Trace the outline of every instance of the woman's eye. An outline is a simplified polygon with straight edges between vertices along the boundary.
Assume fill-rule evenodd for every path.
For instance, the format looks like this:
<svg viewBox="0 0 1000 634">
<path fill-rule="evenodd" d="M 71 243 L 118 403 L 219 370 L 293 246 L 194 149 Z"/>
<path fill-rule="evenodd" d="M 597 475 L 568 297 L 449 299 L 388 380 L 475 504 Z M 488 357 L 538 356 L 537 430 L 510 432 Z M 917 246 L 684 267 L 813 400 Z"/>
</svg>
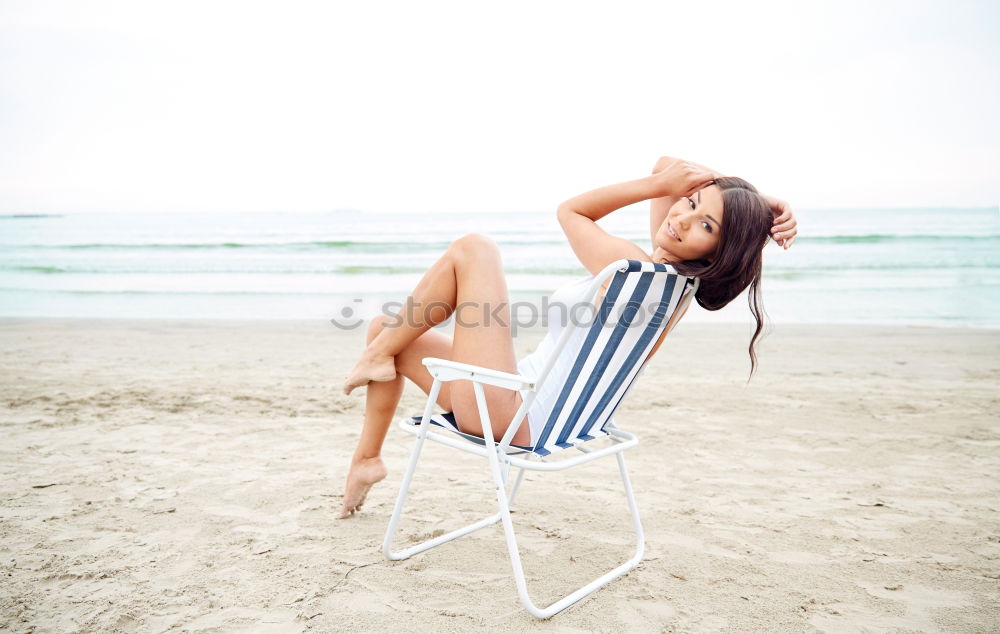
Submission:
<svg viewBox="0 0 1000 634">
<path fill-rule="evenodd" d="M 695 208 L 695 204 L 693 200 L 694 199 L 688 198 L 689 204 L 693 210 Z"/>
<path fill-rule="evenodd" d="M 711 226 L 707 221 L 703 221 L 702 224 L 705 229 L 711 234 L 713 230 Z"/>
</svg>

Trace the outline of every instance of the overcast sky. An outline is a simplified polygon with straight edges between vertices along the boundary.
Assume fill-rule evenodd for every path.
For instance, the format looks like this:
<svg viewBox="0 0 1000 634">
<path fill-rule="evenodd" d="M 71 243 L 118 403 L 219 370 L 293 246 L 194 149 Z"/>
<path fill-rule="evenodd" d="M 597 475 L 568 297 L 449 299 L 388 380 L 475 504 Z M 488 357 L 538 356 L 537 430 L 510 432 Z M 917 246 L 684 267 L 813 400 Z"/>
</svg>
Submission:
<svg viewBox="0 0 1000 634">
<path fill-rule="evenodd" d="M 644 175 L 661 153 L 688 158 L 744 178 L 800 207 L 996 206 L 1000 192 L 1000 1 L 669 2 L 322 2 L 5 2 L 0 5 L 0 213 L 95 211 L 239 211 L 243 210 L 490 211 L 549 209 L 582 190 Z"/>
</svg>

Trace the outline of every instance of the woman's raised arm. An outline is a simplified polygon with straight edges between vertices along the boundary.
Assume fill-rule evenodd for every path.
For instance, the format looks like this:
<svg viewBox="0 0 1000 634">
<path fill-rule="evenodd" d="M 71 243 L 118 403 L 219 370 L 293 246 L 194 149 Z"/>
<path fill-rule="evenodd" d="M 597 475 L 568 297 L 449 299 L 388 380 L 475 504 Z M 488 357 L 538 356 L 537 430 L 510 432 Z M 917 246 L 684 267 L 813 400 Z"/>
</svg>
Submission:
<svg viewBox="0 0 1000 634">
<path fill-rule="evenodd" d="M 614 211 L 623 207 L 658 195 L 649 177 L 607 186 L 578 195 L 562 203 L 557 210 L 558 220 L 575 254 L 586 269 L 595 275 L 611 262 L 623 258 L 649 261 L 649 255 L 636 244 L 626 239 L 608 234 L 596 221 Z"/>
<path fill-rule="evenodd" d="M 710 182 L 714 176 L 700 168 L 684 162 L 677 162 L 663 170 L 646 177 L 600 188 L 581 194 L 561 204 L 557 212 L 559 221 L 575 253 L 585 267 L 592 273 L 596 274 L 608 264 L 620 258 L 630 258 L 648 261 L 650 256 L 636 244 L 626 239 L 610 235 L 596 224 L 597 220 L 622 207 L 645 200 L 688 195 Z"/>
</svg>

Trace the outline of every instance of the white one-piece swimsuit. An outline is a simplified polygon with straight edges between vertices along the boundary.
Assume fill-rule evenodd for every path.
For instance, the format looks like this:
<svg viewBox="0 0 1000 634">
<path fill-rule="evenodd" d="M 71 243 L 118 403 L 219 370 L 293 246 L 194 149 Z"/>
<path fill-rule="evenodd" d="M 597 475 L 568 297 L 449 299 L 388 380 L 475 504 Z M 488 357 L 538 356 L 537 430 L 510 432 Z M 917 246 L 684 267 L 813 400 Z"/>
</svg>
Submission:
<svg viewBox="0 0 1000 634">
<path fill-rule="evenodd" d="M 571 324 L 590 324 L 595 314 L 594 304 L 586 302 L 585 295 L 594 278 L 590 276 L 574 280 L 560 287 L 551 295 L 546 315 L 548 331 L 535 350 L 517 362 L 518 373 L 532 379 L 537 379 L 551 355 L 565 327 Z M 532 446 L 536 444 L 549 415 L 556 402 L 560 390 L 572 367 L 576 351 L 580 350 L 588 332 L 589 328 L 577 328 L 553 366 L 543 385 L 528 410 L 527 414 Z"/>
</svg>

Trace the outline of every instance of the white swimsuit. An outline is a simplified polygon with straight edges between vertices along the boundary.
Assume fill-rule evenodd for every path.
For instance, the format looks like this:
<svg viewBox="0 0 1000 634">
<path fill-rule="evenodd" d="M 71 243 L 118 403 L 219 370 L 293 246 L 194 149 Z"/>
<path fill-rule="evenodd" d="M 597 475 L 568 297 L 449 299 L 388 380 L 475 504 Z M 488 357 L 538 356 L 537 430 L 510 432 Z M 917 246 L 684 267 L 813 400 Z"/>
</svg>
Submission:
<svg viewBox="0 0 1000 634">
<path fill-rule="evenodd" d="M 536 380 L 555 347 L 565 327 L 571 324 L 590 324 L 595 314 L 594 304 L 584 304 L 586 292 L 595 277 L 590 276 L 572 281 L 562 286 L 551 295 L 547 315 L 548 332 L 533 352 L 517 362 L 517 369 L 519 374 Z M 532 447 L 536 443 L 551 411 L 557 400 L 560 389 L 568 376 L 576 356 L 575 351 L 581 348 L 588 332 L 588 328 L 578 328 L 554 364 L 542 387 L 527 412 Z"/>
</svg>

